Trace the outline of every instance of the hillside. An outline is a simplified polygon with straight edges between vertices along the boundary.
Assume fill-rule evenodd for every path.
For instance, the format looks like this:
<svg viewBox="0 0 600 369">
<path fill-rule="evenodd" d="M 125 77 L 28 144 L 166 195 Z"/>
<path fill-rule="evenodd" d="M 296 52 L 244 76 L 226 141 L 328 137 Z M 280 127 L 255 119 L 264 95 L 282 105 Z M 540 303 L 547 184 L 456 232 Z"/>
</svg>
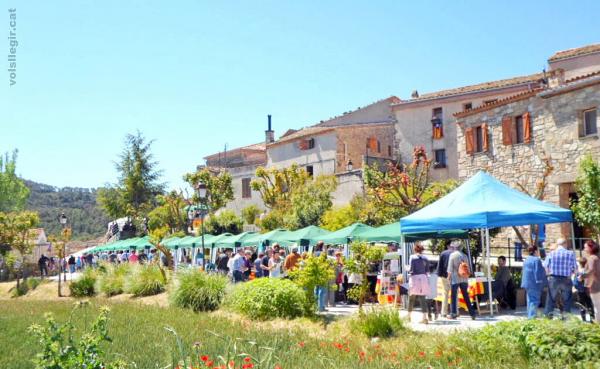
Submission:
<svg viewBox="0 0 600 369">
<path fill-rule="evenodd" d="M 39 212 L 41 224 L 39 225 L 45 229 L 47 235 L 59 233 L 61 227 L 57 219 L 58 215 L 63 211 L 69 219 L 73 233 L 73 239 L 82 240 L 97 238 L 105 234 L 108 221 L 108 217 L 101 208 L 97 205 L 96 200 L 97 193 L 95 189 L 63 187 L 65 188 L 59 188 L 26 180 L 25 183 L 31 192 L 27 204 L 27 209 Z"/>
</svg>

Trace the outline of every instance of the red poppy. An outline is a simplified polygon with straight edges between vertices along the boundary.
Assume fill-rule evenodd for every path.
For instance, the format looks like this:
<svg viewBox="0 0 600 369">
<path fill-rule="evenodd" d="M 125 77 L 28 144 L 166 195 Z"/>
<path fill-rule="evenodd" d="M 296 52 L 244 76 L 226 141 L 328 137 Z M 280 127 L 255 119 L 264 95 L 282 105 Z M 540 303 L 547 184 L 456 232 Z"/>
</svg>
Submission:
<svg viewBox="0 0 600 369">
<path fill-rule="evenodd" d="M 303 342 L 299 342 L 298 345 L 299 347 L 303 348 L 305 345 L 305 343 Z"/>
<path fill-rule="evenodd" d="M 207 355 L 203 355 L 199 358 L 204 362 L 205 362 L 209 360 L 209 357 Z"/>
<path fill-rule="evenodd" d="M 250 362 L 251 360 L 251 358 L 249 357 L 245 357 L 243 360 L 246 362 Z"/>
<path fill-rule="evenodd" d="M 207 361 L 206 362 L 206 366 L 209 367 L 210 367 L 215 363 L 211 360 Z"/>
<path fill-rule="evenodd" d="M 418 353 L 420 357 L 425 357 L 426 355 L 426 353 L 422 351 L 421 351 Z"/>
</svg>

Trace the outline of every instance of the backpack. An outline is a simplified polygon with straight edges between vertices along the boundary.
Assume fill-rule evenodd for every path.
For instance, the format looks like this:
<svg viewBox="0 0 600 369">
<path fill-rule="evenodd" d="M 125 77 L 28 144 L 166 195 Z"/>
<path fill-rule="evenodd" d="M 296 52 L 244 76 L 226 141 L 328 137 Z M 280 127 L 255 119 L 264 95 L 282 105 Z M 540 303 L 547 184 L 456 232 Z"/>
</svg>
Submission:
<svg viewBox="0 0 600 369">
<path fill-rule="evenodd" d="M 469 266 L 466 261 L 461 261 L 458 268 L 458 276 L 462 278 L 468 278 L 470 275 L 470 270 Z"/>
</svg>

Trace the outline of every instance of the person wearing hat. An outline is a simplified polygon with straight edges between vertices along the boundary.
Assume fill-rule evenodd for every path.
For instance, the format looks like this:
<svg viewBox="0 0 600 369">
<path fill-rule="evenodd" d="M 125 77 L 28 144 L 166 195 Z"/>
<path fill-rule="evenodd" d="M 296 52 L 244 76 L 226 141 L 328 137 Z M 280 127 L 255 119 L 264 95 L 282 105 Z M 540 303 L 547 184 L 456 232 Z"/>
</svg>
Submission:
<svg viewBox="0 0 600 369">
<path fill-rule="evenodd" d="M 293 247 L 291 252 L 285 259 L 284 266 L 284 270 L 287 272 L 296 269 L 301 256 L 298 251 L 298 247 Z"/>
</svg>

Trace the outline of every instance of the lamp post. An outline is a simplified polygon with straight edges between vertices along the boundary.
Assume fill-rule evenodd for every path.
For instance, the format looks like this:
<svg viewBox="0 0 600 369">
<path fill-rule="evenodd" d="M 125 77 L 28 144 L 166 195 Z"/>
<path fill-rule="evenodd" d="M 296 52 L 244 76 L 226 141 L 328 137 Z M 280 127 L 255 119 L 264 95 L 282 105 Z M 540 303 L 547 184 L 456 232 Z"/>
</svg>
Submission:
<svg viewBox="0 0 600 369">
<path fill-rule="evenodd" d="M 199 181 L 195 188 L 199 201 L 199 206 L 198 204 L 200 219 L 201 217 L 201 242 L 202 264 L 202 269 L 205 269 L 205 260 L 204 262 L 205 253 L 204 232 L 205 234 L 204 219 L 207 214 L 209 209 L 207 199 L 208 201 L 208 189 L 206 185 L 203 181 Z"/>
<path fill-rule="evenodd" d="M 348 172 L 351 172 L 353 169 L 353 162 L 349 159 L 347 163 L 347 167 L 346 168 Z"/>
<path fill-rule="evenodd" d="M 62 297 L 61 288 L 61 275 L 64 268 L 65 249 L 65 245 L 67 241 L 67 229 L 68 219 L 64 212 L 58 216 L 59 225 L 60 224 L 62 228 L 63 241 L 62 244 L 62 250 L 59 256 L 59 262 L 58 285 L 58 297 Z M 66 268 L 64 276 L 66 283 Z"/>
</svg>

